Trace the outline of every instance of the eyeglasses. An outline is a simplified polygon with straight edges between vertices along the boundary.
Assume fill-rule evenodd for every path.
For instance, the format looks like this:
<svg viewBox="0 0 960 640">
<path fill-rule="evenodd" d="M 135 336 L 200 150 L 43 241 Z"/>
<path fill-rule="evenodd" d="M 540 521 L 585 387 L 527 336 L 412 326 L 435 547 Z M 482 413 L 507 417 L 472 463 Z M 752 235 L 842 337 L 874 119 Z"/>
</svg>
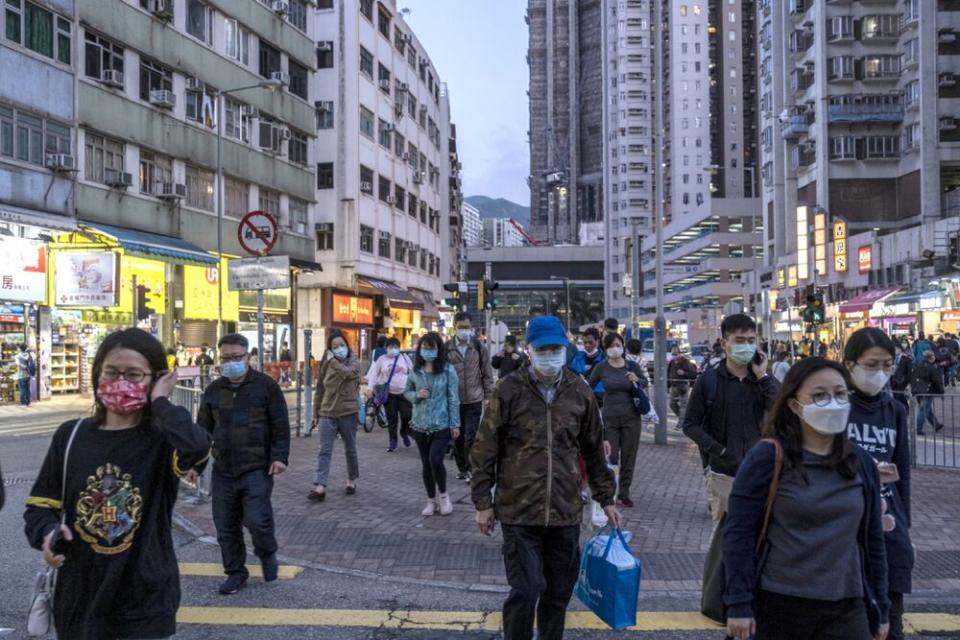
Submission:
<svg viewBox="0 0 960 640">
<path fill-rule="evenodd" d="M 874 373 L 872 372 L 882 371 L 888 374 L 892 374 L 895 370 L 895 366 L 892 364 L 885 366 L 873 364 L 867 365 L 857 363 L 859 367 L 868 372 Z"/>
<path fill-rule="evenodd" d="M 104 369 L 101 374 L 101 378 L 109 381 L 116 380 L 122 377 L 125 380 L 129 382 L 136 383 L 142 382 L 146 378 L 151 377 L 152 373 L 147 373 L 137 369 L 131 369 L 124 371 L 119 371 L 115 369 Z"/>
<path fill-rule="evenodd" d="M 247 352 L 243 352 L 245 353 L 229 356 L 225 355 L 221 355 L 221 362 L 227 363 L 228 362 L 241 362 L 247 358 L 248 354 Z"/>
<path fill-rule="evenodd" d="M 839 391 L 834 394 L 827 392 L 819 392 L 810 396 L 814 404 L 820 407 L 827 406 L 833 399 L 839 404 L 849 404 L 849 395 L 847 391 Z"/>
</svg>

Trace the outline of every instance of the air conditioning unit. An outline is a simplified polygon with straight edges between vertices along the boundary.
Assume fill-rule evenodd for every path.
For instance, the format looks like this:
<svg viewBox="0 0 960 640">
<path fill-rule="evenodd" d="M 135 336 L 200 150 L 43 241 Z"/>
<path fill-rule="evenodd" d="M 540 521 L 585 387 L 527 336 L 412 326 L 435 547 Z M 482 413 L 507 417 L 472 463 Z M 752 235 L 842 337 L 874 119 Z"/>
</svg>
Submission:
<svg viewBox="0 0 960 640">
<path fill-rule="evenodd" d="M 161 199 L 173 201 L 186 198 L 186 185 L 184 184 L 168 182 L 162 182 L 158 184 L 157 196 Z"/>
<path fill-rule="evenodd" d="M 123 88 L 124 84 L 124 72 L 112 69 L 104 69 L 100 78 L 102 83 L 109 86 L 119 88 Z"/>
<path fill-rule="evenodd" d="M 171 90 L 151 90 L 149 94 L 149 102 L 153 105 L 165 109 L 173 109 L 176 104 L 176 96 Z"/>
<path fill-rule="evenodd" d="M 173 0 L 148 0 L 148 10 L 155 16 L 164 20 L 168 20 L 173 18 Z"/>
<path fill-rule="evenodd" d="M 132 186 L 132 174 L 128 172 L 123 172 L 116 169 L 104 169 L 104 183 L 108 186 L 114 188 L 119 188 L 124 189 Z"/>
<path fill-rule="evenodd" d="M 280 127 L 280 139 L 283 141 L 288 141 L 292 139 L 292 130 L 287 127 Z"/>
<path fill-rule="evenodd" d="M 334 101 L 315 101 L 315 108 L 320 111 L 329 113 L 334 111 Z"/>
<path fill-rule="evenodd" d="M 279 16 L 286 16 L 289 12 L 289 2 L 286 0 L 273 0 L 271 7 L 274 12 Z"/>
<path fill-rule="evenodd" d="M 396 87 L 397 91 L 401 92 L 405 92 L 409 91 L 409 87 L 408 83 L 399 81 L 396 82 Z"/>
<path fill-rule="evenodd" d="M 205 88 L 204 83 L 195 77 L 189 76 L 186 79 L 186 90 L 191 91 L 198 91 L 202 92 Z"/>
<path fill-rule="evenodd" d="M 259 118 L 259 112 L 258 108 L 252 105 L 243 105 L 241 108 L 241 115 L 248 118 L 252 119 Z"/>
<path fill-rule="evenodd" d="M 366 181 L 361 181 L 360 183 L 360 187 L 361 191 L 366 192 L 372 192 L 373 188 L 372 182 Z"/>
<path fill-rule="evenodd" d="M 281 71 L 275 71 L 271 73 L 270 79 L 272 80 L 281 82 L 284 87 L 288 86 L 290 82 L 290 77 L 288 73 Z"/>
<path fill-rule="evenodd" d="M 954 130 L 958 127 L 957 123 L 956 118 L 952 117 L 941 117 L 939 120 L 939 130 Z"/>
<path fill-rule="evenodd" d="M 955 73 L 950 72 L 940 73 L 938 80 L 938 84 L 942 87 L 947 86 L 952 86 L 956 85 L 957 81 Z"/>
<path fill-rule="evenodd" d="M 45 160 L 45 166 L 54 171 L 61 172 L 76 171 L 76 161 L 75 157 L 69 154 L 47 154 Z"/>
<path fill-rule="evenodd" d="M 395 197 L 391 195 L 386 197 L 386 202 L 389 204 L 394 204 L 395 202 Z"/>
<path fill-rule="evenodd" d="M 380 80 L 379 81 L 379 87 L 383 90 L 389 91 L 391 88 L 391 84 L 389 80 L 387 79 L 382 79 Z"/>
<path fill-rule="evenodd" d="M 317 43 L 317 50 L 323 52 L 332 51 L 333 47 L 333 42 L 329 41 L 321 41 Z"/>
</svg>

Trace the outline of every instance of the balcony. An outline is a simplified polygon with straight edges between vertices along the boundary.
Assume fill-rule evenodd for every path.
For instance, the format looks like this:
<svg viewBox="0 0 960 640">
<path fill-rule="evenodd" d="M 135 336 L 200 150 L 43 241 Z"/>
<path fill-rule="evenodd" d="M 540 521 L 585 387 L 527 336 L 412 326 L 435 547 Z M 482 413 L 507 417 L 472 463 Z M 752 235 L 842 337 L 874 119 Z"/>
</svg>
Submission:
<svg viewBox="0 0 960 640">
<path fill-rule="evenodd" d="M 798 114 L 792 116 L 783 124 L 781 132 L 782 137 L 787 140 L 796 140 L 809 132 L 810 126 L 814 122 L 814 118 L 812 114 Z"/>
<path fill-rule="evenodd" d="M 840 104 L 838 105 L 828 105 L 828 123 L 833 124 L 858 123 L 899 123 L 903 121 L 904 115 L 904 109 L 902 105 L 886 104 Z"/>
</svg>

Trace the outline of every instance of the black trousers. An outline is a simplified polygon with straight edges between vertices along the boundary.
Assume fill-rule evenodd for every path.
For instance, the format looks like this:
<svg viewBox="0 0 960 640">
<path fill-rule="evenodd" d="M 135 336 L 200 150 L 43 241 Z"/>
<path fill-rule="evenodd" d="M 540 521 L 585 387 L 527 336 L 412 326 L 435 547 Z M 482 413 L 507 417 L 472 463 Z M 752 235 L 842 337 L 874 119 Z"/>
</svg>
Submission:
<svg viewBox="0 0 960 640">
<path fill-rule="evenodd" d="M 444 456 L 451 439 L 451 433 L 449 428 L 428 434 L 418 431 L 413 431 L 413 437 L 417 444 L 421 460 L 423 482 L 428 498 L 432 499 L 436 497 L 438 490 L 440 494 L 446 494 L 446 470 L 444 464 Z"/>
<path fill-rule="evenodd" d="M 385 407 L 388 423 L 388 429 L 390 444 L 395 445 L 398 440 L 398 423 L 400 428 L 399 433 L 401 437 L 405 436 L 410 437 L 410 425 L 412 414 L 412 405 L 403 395 L 397 394 L 389 394 Z"/>
<path fill-rule="evenodd" d="M 755 607 L 757 629 L 756 640 L 871 640 L 865 603 L 862 598 L 853 598 L 836 601 L 827 601 L 787 596 L 763 590 L 758 590 Z"/>
<path fill-rule="evenodd" d="M 460 420 L 461 428 L 460 435 L 454 442 L 454 454 L 457 467 L 459 472 L 464 473 L 470 471 L 469 455 L 478 430 L 483 407 L 482 401 L 477 403 L 460 404 Z"/>
<path fill-rule="evenodd" d="M 262 559 L 275 554 L 278 548 L 274 532 L 274 521 L 271 500 L 273 478 L 264 470 L 250 471 L 234 479 L 217 472 L 215 465 L 212 481 L 212 512 L 226 575 L 248 575 L 245 565 L 246 553 L 243 531 L 244 526 L 250 532 L 256 555 Z"/>
<path fill-rule="evenodd" d="M 905 637 L 903 627 L 904 603 L 904 594 L 890 591 L 888 595 L 891 602 L 891 606 L 889 615 L 890 625 L 890 631 L 888 635 L 888 640 L 904 640 Z"/>
<path fill-rule="evenodd" d="M 561 640 L 564 632 L 566 610 L 578 578 L 580 557 L 579 540 L 579 526 L 560 526 L 556 527 L 503 525 L 503 551 L 506 573 L 511 590 L 503 606 L 504 640 L 532 640 L 535 619 L 540 640 Z"/>
</svg>

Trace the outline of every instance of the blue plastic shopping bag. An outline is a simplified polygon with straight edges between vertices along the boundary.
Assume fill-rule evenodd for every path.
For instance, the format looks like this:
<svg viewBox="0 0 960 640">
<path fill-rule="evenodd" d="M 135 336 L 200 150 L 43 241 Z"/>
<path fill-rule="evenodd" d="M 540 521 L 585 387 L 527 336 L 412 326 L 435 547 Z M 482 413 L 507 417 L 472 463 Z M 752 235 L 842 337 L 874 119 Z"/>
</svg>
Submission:
<svg viewBox="0 0 960 640">
<path fill-rule="evenodd" d="M 621 530 L 615 529 L 608 533 L 595 535 L 588 540 L 583 551 L 576 591 L 577 598 L 611 628 L 619 630 L 636 625 L 636 613 L 642 569 L 641 562 L 633 555 Z"/>
</svg>

